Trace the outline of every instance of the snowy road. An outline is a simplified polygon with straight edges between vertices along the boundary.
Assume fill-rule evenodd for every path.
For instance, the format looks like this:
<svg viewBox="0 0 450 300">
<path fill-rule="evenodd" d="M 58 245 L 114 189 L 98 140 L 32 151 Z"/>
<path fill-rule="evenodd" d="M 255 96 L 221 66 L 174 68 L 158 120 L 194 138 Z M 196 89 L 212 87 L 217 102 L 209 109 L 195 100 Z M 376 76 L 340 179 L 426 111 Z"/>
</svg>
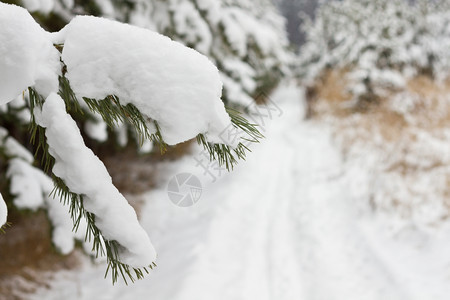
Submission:
<svg viewBox="0 0 450 300">
<path fill-rule="evenodd" d="M 285 87 L 272 97 L 283 109 L 283 115 L 270 121 L 265 128 L 266 140 L 233 173 L 222 176 L 214 184 L 197 169 L 191 156 L 175 164 L 167 165 L 168 170 L 161 180 L 162 189 L 144 195 L 148 200 L 141 213 L 143 226 L 149 233 L 159 253 L 157 270 L 149 277 L 128 287 L 122 284 L 111 287 L 109 280 L 103 280 L 104 265 L 92 267 L 88 263 L 79 273 L 61 272 L 50 290 L 40 290 L 36 299 L 259 299 L 310 299 L 447 299 L 450 294 L 450 243 L 445 236 L 424 237 L 413 232 L 409 238 L 396 240 L 383 227 L 383 219 L 371 214 L 355 204 L 349 186 L 349 178 L 340 154 L 326 128 L 301 121 L 303 113 L 300 93 L 295 89 Z M 201 179 L 204 187 L 200 201 L 191 208 L 177 208 L 168 200 L 164 184 L 178 172 L 192 172 Z"/>
</svg>

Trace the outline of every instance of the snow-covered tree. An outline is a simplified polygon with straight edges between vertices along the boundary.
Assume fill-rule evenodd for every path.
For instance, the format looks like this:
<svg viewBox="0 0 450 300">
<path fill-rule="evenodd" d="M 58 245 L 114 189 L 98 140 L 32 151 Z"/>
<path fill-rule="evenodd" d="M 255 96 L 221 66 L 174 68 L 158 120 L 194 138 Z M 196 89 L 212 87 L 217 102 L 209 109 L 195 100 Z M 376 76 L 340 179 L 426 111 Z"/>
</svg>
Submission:
<svg viewBox="0 0 450 300">
<path fill-rule="evenodd" d="M 151 140 L 163 148 L 194 138 L 209 151 L 211 158 L 230 169 L 238 158 L 244 158 L 246 147 L 243 140 L 231 144 L 220 137 L 224 129 L 232 125 L 242 133 L 241 139 L 254 141 L 261 137 L 257 129 L 236 112 L 225 108 L 221 100 L 222 84 L 219 72 L 208 58 L 196 51 L 153 31 L 106 19 L 88 16 L 75 17 L 60 32 L 50 33 L 41 28 L 26 10 L 17 6 L 0 3 L 0 118 L 0 147 L 1 164 L 7 167 L 6 175 L 16 207 L 32 209 L 46 208 L 53 226 L 53 242 L 62 253 L 69 253 L 74 247 L 74 238 L 88 241 L 96 255 L 105 255 L 114 282 L 120 276 L 138 279 L 155 266 L 156 254 L 148 236 L 139 224 L 135 212 L 120 192 L 115 188 L 103 163 L 84 143 L 80 130 L 72 115 L 89 111 L 111 128 L 125 122 L 135 129 L 140 141 Z M 11 134 L 11 128 L 1 126 L 5 124 L 30 124 L 30 136 L 35 145 L 40 162 Z M 5 224 L 7 214 L 3 199 L 0 195 L 0 223 Z"/>
<path fill-rule="evenodd" d="M 304 29 L 307 35 L 307 41 L 301 50 L 301 55 L 298 69 L 302 78 L 307 82 L 313 82 L 318 78 L 328 69 L 348 69 L 347 78 L 350 82 L 350 92 L 354 95 L 355 103 L 359 103 L 363 100 L 373 101 L 390 90 L 402 88 L 405 84 L 406 79 L 422 74 L 428 75 L 439 80 L 448 77 L 450 68 L 450 25 L 450 12 L 447 1 L 417 1 L 413 3 L 403 0 L 346 0 L 323 3 L 318 9 L 315 21 L 307 20 Z"/>
<path fill-rule="evenodd" d="M 100 16 L 146 28 L 159 32 L 207 56 L 218 67 L 223 85 L 222 99 L 227 105 L 236 109 L 243 109 L 253 104 L 254 99 L 263 94 L 267 95 L 278 83 L 283 76 L 290 73 L 289 67 L 293 60 L 288 48 L 288 43 L 284 27 L 284 21 L 270 0 L 246 1 L 218 0 L 140 0 L 126 1 L 104 0 L 69 1 L 65 0 L 19 0 L 14 2 L 27 8 L 43 27 L 51 31 L 58 31 L 75 16 L 81 14 Z M 118 126 L 112 132 L 104 122 L 95 115 L 85 112 L 83 119 L 83 131 L 91 138 L 101 142 L 110 141 L 114 138 L 121 147 L 136 139 L 126 126 Z M 146 140 L 140 148 L 140 152 L 150 152 L 154 145 Z"/>
<path fill-rule="evenodd" d="M 288 41 L 284 26 L 284 21 L 270 0 L 140 0 L 126 1 L 104 0 L 73 1 L 61 0 L 24 0 L 19 2 L 32 12 L 39 12 L 44 23 L 67 23 L 74 15 L 85 14 L 101 16 L 157 31 L 192 48 L 209 57 L 219 69 L 224 86 L 224 101 L 238 105 L 246 106 L 253 102 L 252 98 L 263 92 L 268 93 L 279 81 L 281 77 L 289 72 L 288 65 L 292 59 L 288 49 Z"/>
</svg>

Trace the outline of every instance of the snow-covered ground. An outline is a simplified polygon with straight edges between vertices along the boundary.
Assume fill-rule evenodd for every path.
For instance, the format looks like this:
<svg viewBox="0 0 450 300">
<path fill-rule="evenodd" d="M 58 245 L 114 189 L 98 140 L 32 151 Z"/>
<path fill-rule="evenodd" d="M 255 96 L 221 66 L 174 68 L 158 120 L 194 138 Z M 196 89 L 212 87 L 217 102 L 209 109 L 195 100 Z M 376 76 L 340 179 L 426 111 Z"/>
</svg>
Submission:
<svg viewBox="0 0 450 300">
<path fill-rule="evenodd" d="M 274 114 L 263 127 L 266 138 L 261 144 L 253 147 L 253 153 L 231 173 L 218 176 L 215 181 L 199 167 L 195 159 L 197 151 L 177 162 L 165 164 L 159 180 L 161 188 L 148 192 L 141 197 L 147 200 L 140 213 L 142 224 L 149 234 L 158 252 L 157 268 L 143 280 L 127 286 L 120 282 L 112 287 L 110 279 L 103 279 L 105 268 L 103 264 L 92 265 L 85 259 L 81 270 L 56 272 L 50 289 L 43 288 L 30 298 L 35 299 L 227 299 L 308 299 L 448 299 L 450 292 L 450 225 L 442 224 L 439 228 L 426 232 L 410 229 L 397 230 L 395 215 L 376 213 L 370 209 L 369 200 L 364 198 L 364 186 L 354 185 L 355 177 L 364 175 L 365 170 L 348 172 L 339 148 L 333 141 L 330 128 L 313 122 L 302 121 L 304 109 L 300 90 L 291 86 L 283 86 L 271 98 L 282 110 L 282 115 Z M 192 173 L 200 179 L 203 189 L 199 202 L 188 208 L 176 207 L 167 196 L 167 184 L 174 175 L 184 172 Z"/>
</svg>

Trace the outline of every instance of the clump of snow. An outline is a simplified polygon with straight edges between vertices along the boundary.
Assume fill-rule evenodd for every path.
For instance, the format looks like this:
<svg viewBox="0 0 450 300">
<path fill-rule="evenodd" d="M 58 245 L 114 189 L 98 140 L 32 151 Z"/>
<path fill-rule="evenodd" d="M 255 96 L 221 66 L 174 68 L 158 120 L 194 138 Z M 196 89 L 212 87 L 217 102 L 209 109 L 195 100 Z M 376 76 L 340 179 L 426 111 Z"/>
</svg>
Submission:
<svg viewBox="0 0 450 300">
<path fill-rule="evenodd" d="M 14 204 L 19 208 L 26 208 L 36 210 L 44 205 L 43 198 L 42 179 L 44 174 L 39 170 L 33 167 L 28 163 L 20 159 L 16 158 L 9 161 L 7 176 L 10 180 L 10 191 L 14 196 Z"/>
<path fill-rule="evenodd" d="M 204 56 L 199 53 L 155 32 L 102 18 L 78 16 L 64 30 L 65 40 L 62 58 L 67 66 L 67 76 L 77 96 L 102 99 L 109 95 L 117 95 L 123 104 L 132 103 L 146 116 L 158 122 L 164 140 L 169 144 L 175 144 L 193 138 L 199 133 L 206 133 L 211 142 L 222 142 L 219 135 L 231 122 L 220 99 L 222 86 L 217 68 Z"/>
<path fill-rule="evenodd" d="M 0 39 L 0 105 L 8 102 L 14 99 L 30 86 L 34 85 L 37 91 L 46 96 L 52 91 L 58 91 L 58 76 L 60 67 L 59 54 L 51 42 L 48 37 L 48 33 L 39 26 L 25 9 L 17 6 L 0 3 Z"/>
<path fill-rule="evenodd" d="M 87 134 L 90 138 L 94 139 L 100 142 L 105 142 L 108 138 L 107 124 L 103 121 L 99 115 L 94 115 L 95 120 L 88 120 L 85 125 L 85 130 Z"/>
<path fill-rule="evenodd" d="M 245 92 L 241 85 L 232 78 L 231 78 L 222 72 L 220 74 L 226 93 L 227 98 L 235 104 L 245 107 L 251 106 L 254 102 L 254 99 Z"/>
<path fill-rule="evenodd" d="M 84 208 L 96 216 L 96 224 L 106 239 L 116 241 L 124 248 L 120 248 L 120 258 L 124 263 L 134 267 L 142 267 L 150 265 L 156 258 L 156 253 L 146 233 L 139 224 L 135 211 L 115 187 L 104 165 L 84 143 L 79 130 L 75 122 L 66 112 L 64 102 L 61 97 L 53 93 L 46 100 L 41 110 L 35 109 L 36 120 L 40 126 L 46 128 L 46 135 L 50 153 L 55 159 L 55 164 L 52 171 L 55 175 L 63 179 L 72 192 L 84 195 Z"/>
<path fill-rule="evenodd" d="M 276 45 L 280 43 L 279 33 L 272 29 L 271 24 L 265 24 L 238 7 L 228 7 L 222 20 L 226 35 L 232 45 L 234 45 L 241 55 L 245 55 L 247 52 L 246 48 L 247 44 L 247 41 L 253 39 L 259 49 L 263 55 L 267 55 L 278 47 Z"/>
<path fill-rule="evenodd" d="M 240 27 L 236 21 L 236 17 L 232 13 L 228 13 L 223 16 L 221 21 L 223 25 L 225 35 L 229 43 L 233 50 L 237 52 L 242 58 L 247 52 L 247 47 L 246 32 L 242 31 Z"/>
<path fill-rule="evenodd" d="M 40 170 L 32 166 L 28 163 L 20 159 L 17 158 L 10 160 L 7 175 L 11 182 L 10 187 L 10 191 L 14 196 L 14 205 L 19 208 L 36 210 L 39 208 L 45 208 L 53 228 L 52 233 L 52 240 L 57 249 L 63 254 L 69 254 L 74 248 L 75 243 L 74 239 L 75 235 L 72 231 L 73 227 L 73 223 L 68 212 L 68 207 L 61 203 L 60 199 L 56 199 L 50 196 L 54 186 L 52 180 Z M 79 240 L 84 240 L 82 236 Z"/>
<path fill-rule="evenodd" d="M 256 88 L 256 84 L 253 79 L 256 75 L 256 71 L 247 64 L 240 60 L 236 59 L 226 59 L 223 63 L 224 67 L 228 70 L 228 72 L 235 81 L 240 83 L 240 86 L 248 93 L 253 92 Z"/>
<path fill-rule="evenodd" d="M 174 25 L 178 34 L 184 37 L 185 44 L 191 45 L 196 44 L 196 49 L 203 54 L 207 54 L 212 45 L 212 33 L 209 28 L 207 23 L 203 19 L 193 3 L 188 1 L 184 1 L 172 5 L 171 9 L 173 12 L 173 17 Z"/>
<path fill-rule="evenodd" d="M 79 237 L 73 230 L 73 222 L 69 215 L 69 208 L 60 201 L 60 199 L 57 199 L 50 196 L 50 192 L 47 190 L 47 195 L 45 199 L 45 207 L 53 228 L 52 235 L 52 240 L 54 244 L 57 248 L 60 253 L 64 254 L 68 254 L 74 249 L 75 245 L 75 237 L 79 240 L 84 241 L 84 237 Z M 47 181 L 45 188 L 49 188 L 53 189 L 53 183 L 49 177 Z M 80 227 L 85 227 L 86 222 L 83 217 L 80 222 L 84 225 Z M 78 232 L 83 232 L 83 234 L 87 231 L 83 231 L 79 228 Z M 89 252 L 92 248 L 88 250 Z"/>
<path fill-rule="evenodd" d="M 7 221 L 7 207 L 1 194 L 0 195 L 0 226 L 4 225 Z"/>
<path fill-rule="evenodd" d="M 30 209 L 34 211 L 40 208 L 46 209 L 52 226 L 52 240 L 57 249 L 63 254 L 67 254 L 73 250 L 76 239 L 81 241 L 88 253 L 92 248 L 89 242 L 84 241 L 84 232 L 81 233 L 72 231 L 73 223 L 68 213 L 68 209 L 61 201 L 50 196 L 54 186 L 51 178 L 39 169 L 33 166 L 34 159 L 32 154 L 17 141 L 13 137 L 9 136 L 6 130 L 0 127 L 0 147 L 5 155 L 11 158 L 8 162 L 7 177 L 10 181 L 9 191 L 14 197 L 13 204 L 20 209 Z M 86 222 L 83 217 L 80 222 L 80 229 L 86 228 Z M 0 207 L 1 214 L 6 213 L 6 207 Z"/>
<path fill-rule="evenodd" d="M 10 137 L 5 129 L 0 127 L 0 146 L 5 155 L 11 158 L 8 163 L 8 168 L 6 174 L 10 181 L 10 193 L 15 196 L 14 203 L 17 207 L 35 210 L 43 205 L 42 176 L 46 177 L 43 172 L 30 165 L 33 163 L 34 159 L 33 155 L 17 141 L 14 138 Z"/>
<path fill-rule="evenodd" d="M 34 161 L 34 158 L 32 154 L 16 140 L 8 135 L 6 130 L 5 129 L 0 127 L 0 139 L 2 139 L 2 141 L 0 141 L 0 145 L 2 145 L 3 149 L 5 155 L 12 157 L 16 157 L 21 159 L 30 164 Z"/>
</svg>

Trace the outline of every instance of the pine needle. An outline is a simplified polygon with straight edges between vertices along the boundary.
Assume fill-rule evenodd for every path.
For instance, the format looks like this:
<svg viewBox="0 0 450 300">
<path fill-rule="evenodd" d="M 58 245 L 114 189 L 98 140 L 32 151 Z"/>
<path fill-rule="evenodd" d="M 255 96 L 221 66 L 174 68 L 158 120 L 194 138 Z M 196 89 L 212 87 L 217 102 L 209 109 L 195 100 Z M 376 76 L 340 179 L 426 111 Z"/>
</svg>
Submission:
<svg viewBox="0 0 450 300">
<path fill-rule="evenodd" d="M 148 268 L 135 268 L 121 262 L 119 251 L 124 247 L 116 241 L 106 239 L 96 225 L 95 216 L 84 208 L 84 196 L 71 191 L 62 179 L 53 174 L 54 189 L 51 193 L 52 197 L 59 198 L 62 203 L 69 206 L 69 211 L 73 224 L 73 231 L 77 231 L 82 219 L 85 219 L 87 226 L 85 240 L 91 242 L 93 246 L 92 250 L 97 257 L 106 255 L 107 263 L 105 278 L 110 274 L 114 285 L 120 276 L 128 285 L 127 278 L 132 282 L 140 279 L 157 265 L 153 262 Z M 136 132 L 141 146 L 146 139 L 156 142 L 160 147 L 162 153 L 166 150 L 167 145 L 163 139 L 158 123 L 141 114 L 137 107 L 131 104 L 122 105 L 118 96 L 111 95 L 99 100 L 88 98 L 82 98 L 91 112 L 99 114 L 108 126 L 113 128 L 124 122 L 128 123 Z M 257 125 L 249 123 L 238 111 L 227 108 L 233 127 L 247 136 L 234 149 L 226 144 L 213 144 L 208 142 L 205 134 L 198 134 L 197 141 L 209 152 L 211 160 L 217 160 L 220 165 L 224 165 L 228 170 L 232 169 L 239 159 L 245 159 L 246 151 L 250 151 L 246 144 L 251 142 L 256 143 L 264 136 L 256 129 Z M 36 107 L 42 108 L 45 100 L 33 88 L 29 88 L 29 104 L 32 115 L 30 124 L 31 140 L 36 146 L 36 158 L 41 151 L 41 164 L 45 172 L 51 172 L 55 162 L 54 158 L 50 155 L 45 136 L 45 129 L 37 124 L 33 112 Z M 82 106 L 71 88 L 68 79 L 63 75 L 59 77 L 60 87 L 59 93 L 66 105 L 66 110 L 70 113 L 79 113 L 84 114 Z M 153 132 L 149 129 L 149 125 L 153 125 Z M 1 233 L 4 228 L 0 228 Z"/>
</svg>

